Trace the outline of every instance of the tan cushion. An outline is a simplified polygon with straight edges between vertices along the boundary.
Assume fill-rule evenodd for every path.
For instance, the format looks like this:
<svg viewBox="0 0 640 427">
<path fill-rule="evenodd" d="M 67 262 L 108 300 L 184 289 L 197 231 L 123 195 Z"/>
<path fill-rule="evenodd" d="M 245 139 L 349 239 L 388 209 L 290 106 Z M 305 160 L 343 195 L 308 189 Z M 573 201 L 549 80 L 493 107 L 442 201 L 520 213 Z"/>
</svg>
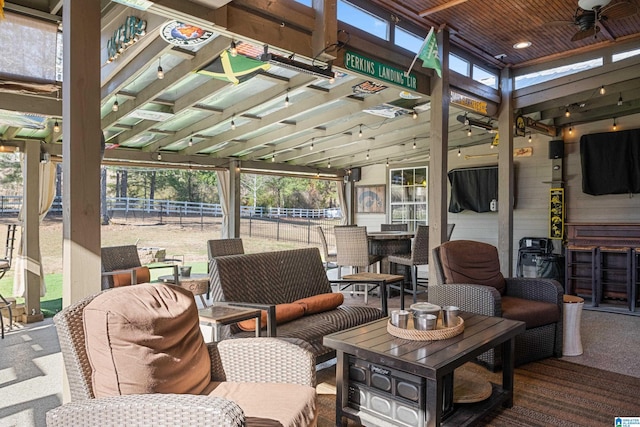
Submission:
<svg viewBox="0 0 640 427">
<path fill-rule="evenodd" d="M 506 283 L 500 269 L 499 260 L 497 250 L 494 246 L 480 242 L 464 240 L 456 240 L 443 243 L 440 247 L 440 258 L 446 283 L 473 284 L 477 284 L 495 287 L 502 294 L 504 294 Z"/>
<path fill-rule="evenodd" d="M 211 375 L 210 358 L 199 327 L 198 313 L 192 293 L 179 287 L 160 283 L 148 283 L 135 286 L 120 287 L 105 291 L 90 302 L 84 309 L 84 326 L 88 358 L 92 369 L 92 381 L 95 397 L 132 394 L 161 393 L 183 393 L 200 394 L 209 383 Z"/>
<path fill-rule="evenodd" d="M 277 383 L 247 383 L 224 382 L 220 383 L 212 383 L 209 389 L 215 387 L 212 391 L 207 390 L 209 396 L 223 397 L 238 404 L 244 412 L 247 419 L 247 425 L 296 427 L 316 425 L 315 421 L 317 412 L 316 405 L 316 391 L 313 387 L 295 384 Z"/>
<path fill-rule="evenodd" d="M 282 324 L 301 317 L 305 314 L 303 305 L 291 303 L 284 304 L 280 304 L 276 305 L 275 310 L 276 324 Z M 256 319 L 250 319 L 244 321 L 238 322 L 237 325 L 242 331 L 255 331 L 256 325 Z M 261 310 L 261 328 L 265 330 L 267 323 L 267 314 L 266 310 Z"/>
<path fill-rule="evenodd" d="M 113 274 L 113 279 L 114 287 L 127 286 L 131 285 L 131 270 L 136 270 L 136 284 L 145 283 L 150 282 L 150 271 L 148 267 L 138 267 L 123 272 L 121 273 Z"/>
<path fill-rule="evenodd" d="M 528 329 L 555 323 L 561 319 L 561 313 L 557 304 L 532 300 L 528 300 L 516 297 L 502 296 L 501 302 L 502 317 L 513 320 L 525 321 L 527 330 Z"/>
<path fill-rule="evenodd" d="M 339 306 L 344 302 L 344 295 L 341 293 L 324 293 L 301 299 L 294 301 L 294 303 L 301 304 L 305 309 L 305 315 L 318 313 L 334 309 Z"/>
</svg>

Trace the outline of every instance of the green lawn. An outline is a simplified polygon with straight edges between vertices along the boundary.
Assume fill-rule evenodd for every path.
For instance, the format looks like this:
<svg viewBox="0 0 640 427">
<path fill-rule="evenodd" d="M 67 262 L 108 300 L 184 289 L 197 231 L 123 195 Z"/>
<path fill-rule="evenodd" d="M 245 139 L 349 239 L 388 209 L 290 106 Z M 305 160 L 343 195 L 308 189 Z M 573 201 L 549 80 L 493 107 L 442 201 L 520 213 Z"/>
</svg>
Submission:
<svg viewBox="0 0 640 427">
<path fill-rule="evenodd" d="M 45 317 L 50 317 L 62 309 L 62 274 L 60 273 L 51 274 L 45 275 L 45 282 L 47 291 L 45 296 L 40 299 L 41 303 L 41 310 Z M 12 296 L 13 288 L 13 270 L 10 270 L 0 281 L 0 293 L 5 297 Z M 192 266 L 192 273 L 207 273 L 207 262 L 194 262 L 188 264 Z M 167 274 L 167 269 L 160 269 L 158 270 L 151 270 L 151 280 L 156 280 L 158 276 Z M 24 303 L 24 298 L 17 298 L 17 303 Z"/>
</svg>

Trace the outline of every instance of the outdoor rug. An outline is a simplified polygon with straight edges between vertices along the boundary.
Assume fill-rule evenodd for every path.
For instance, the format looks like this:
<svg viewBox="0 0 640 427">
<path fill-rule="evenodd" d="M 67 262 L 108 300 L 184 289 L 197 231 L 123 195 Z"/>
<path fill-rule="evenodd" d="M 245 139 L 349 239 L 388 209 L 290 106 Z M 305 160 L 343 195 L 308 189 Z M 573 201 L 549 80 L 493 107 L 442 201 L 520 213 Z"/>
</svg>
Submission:
<svg viewBox="0 0 640 427">
<path fill-rule="evenodd" d="M 477 426 L 614 426 L 614 417 L 640 417 L 640 379 L 580 365 L 557 359 L 551 358 L 517 367 L 515 373 L 514 404 L 512 408 L 498 408 L 478 422 Z M 335 426 L 335 365 L 318 372 L 319 427 Z M 465 375 L 477 376 L 501 384 L 501 373 L 492 373 L 477 364 L 469 363 L 459 369 L 465 369 Z M 349 419 L 349 426 L 358 426 Z"/>
</svg>

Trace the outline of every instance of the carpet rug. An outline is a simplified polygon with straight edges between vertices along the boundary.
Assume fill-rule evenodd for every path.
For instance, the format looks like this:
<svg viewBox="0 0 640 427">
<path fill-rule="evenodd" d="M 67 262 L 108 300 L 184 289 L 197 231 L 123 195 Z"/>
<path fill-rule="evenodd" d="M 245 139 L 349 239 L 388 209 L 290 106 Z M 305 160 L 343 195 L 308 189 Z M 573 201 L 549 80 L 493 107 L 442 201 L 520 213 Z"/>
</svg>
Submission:
<svg viewBox="0 0 640 427">
<path fill-rule="evenodd" d="M 562 360 L 551 358 L 517 367 L 515 373 L 514 404 L 512 408 L 498 408 L 477 422 L 478 426 L 514 427 L 521 426 L 614 426 L 615 416 L 640 417 L 640 379 L 576 364 Z M 318 379 L 319 427 L 335 426 L 335 365 L 318 371 Z M 493 373 L 476 364 L 469 363 L 458 369 L 465 370 L 465 375 L 471 375 L 486 379 L 497 384 L 501 384 L 501 373 Z M 349 426 L 360 425 L 349 420 Z"/>
</svg>

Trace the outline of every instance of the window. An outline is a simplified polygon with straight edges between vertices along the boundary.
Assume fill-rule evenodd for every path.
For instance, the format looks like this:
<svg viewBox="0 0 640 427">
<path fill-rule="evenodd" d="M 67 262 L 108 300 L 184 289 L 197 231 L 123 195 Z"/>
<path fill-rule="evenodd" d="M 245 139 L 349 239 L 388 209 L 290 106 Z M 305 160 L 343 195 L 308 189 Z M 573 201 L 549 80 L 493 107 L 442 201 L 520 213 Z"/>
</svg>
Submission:
<svg viewBox="0 0 640 427">
<path fill-rule="evenodd" d="M 477 81 L 492 88 L 497 89 L 497 75 L 481 68 L 476 65 L 473 65 L 473 80 Z"/>
<path fill-rule="evenodd" d="M 415 231 L 418 225 L 423 225 L 427 224 L 428 214 L 428 204 L 427 167 L 415 168 L 391 169 L 389 173 L 390 203 L 390 223 L 407 223 L 409 231 Z"/>
<path fill-rule="evenodd" d="M 386 21 L 366 11 L 343 0 L 338 0 L 337 16 L 338 20 L 350 25 L 384 40 L 389 40 L 389 22 Z"/>
<path fill-rule="evenodd" d="M 453 54 L 449 54 L 449 66 L 450 70 L 462 75 L 469 77 L 470 75 L 470 66 L 469 62 Z"/>
<path fill-rule="evenodd" d="M 306 6 L 311 7 L 312 7 L 312 0 L 293 0 L 295 1 Z"/>
<path fill-rule="evenodd" d="M 395 31 L 394 36 L 396 45 L 406 49 L 413 53 L 417 53 L 421 47 L 424 39 L 400 27 L 395 26 Z"/>
<path fill-rule="evenodd" d="M 640 49 L 634 49 L 636 50 L 632 50 L 612 55 L 612 62 L 616 62 L 624 59 L 638 55 L 640 55 Z"/>
<path fill-rule="evenodd" d="M 603 65 L 603 58 L 602 57 L 582 62 L 544 70 L 515 77 L 515 89 L 519 89 L 548 81 L 565 76 L 580 72 Z"/>
</svg>

